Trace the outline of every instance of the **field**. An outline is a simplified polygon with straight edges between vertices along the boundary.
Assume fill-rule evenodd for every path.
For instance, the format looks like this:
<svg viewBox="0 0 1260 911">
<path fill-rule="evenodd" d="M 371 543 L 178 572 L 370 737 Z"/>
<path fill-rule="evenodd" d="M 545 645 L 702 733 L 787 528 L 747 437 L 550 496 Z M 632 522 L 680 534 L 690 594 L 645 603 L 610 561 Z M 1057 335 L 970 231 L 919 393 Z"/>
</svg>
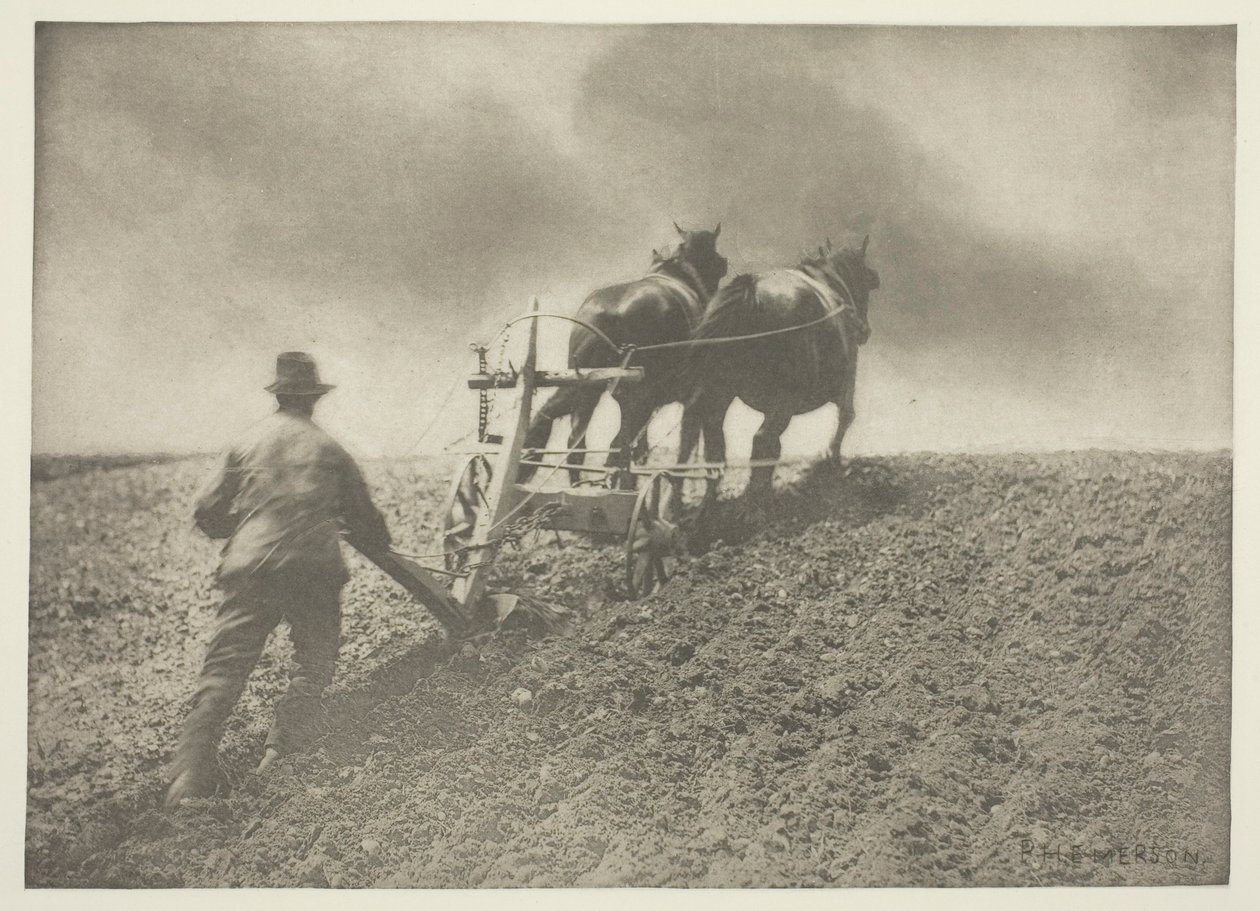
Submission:
<svg viewBox="0 0 1260 911">
<path fill-rule="evenodd" d="M 1221 883 L 1229 878 L 1231 462 L 1229 455 L 1086 453 L 997 457 L 920 455 L 859 460 L 790 477 L 768 504 L 725 498 L 708 539 L 661 593 L 638 603 L 623 599 L 619 545 L 551 535 L 501 556 L 499 582 L 571 607 L 577 620 L 569 635 L 538 640 L 516 631 L 453 647 L 392 582 L 354 555 L 345 608 L 343 655 L 318 744 L 264 777 L 253 774 L 274 698 L 283 686 L 287 641 L 275 636 L 228 729 L 222 756 L 234 793 L 167 813 L 159 809 L 164 764 L 185 710 L 217 599 L 208 584 L 218 548 L 191 528 L 191 499 L 211 463 L 199 459 L 47 472 L 33 483 L 26 874 L 28 886 L 914 886 Z M 431 552 L 448 465 L 417 460 L 364 466 L 402 551 Z"/>
</svg>

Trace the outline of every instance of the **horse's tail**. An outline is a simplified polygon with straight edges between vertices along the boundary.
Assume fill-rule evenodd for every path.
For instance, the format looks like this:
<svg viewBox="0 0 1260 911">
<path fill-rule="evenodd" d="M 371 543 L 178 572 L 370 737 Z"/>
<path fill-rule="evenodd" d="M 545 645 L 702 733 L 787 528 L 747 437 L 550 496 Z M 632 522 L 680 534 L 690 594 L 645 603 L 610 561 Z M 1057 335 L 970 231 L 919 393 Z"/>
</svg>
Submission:
<svg viewBox="0 0 1260 911">
<path fill-rule="evenodd" d="M 599 307 L 597 292 L 586 299 L 576 312 L 576 318 L 582 321 L 571 326 L 569 345 L 569 368 L 585 369 L 617 366 L 620 358 L 619 350 L 609 345 L 608 340 L 623 342 L 624 331 L 616 314 Z M 587 328 L 589 324 L 595 331 Z"/>
<path fill-rule="evenodd" d="M 694 338 L 715 338 L 743 334 L 753 315 L 756 303 L 756 290 L 757 276 L 750 274 L 742 274 L 736 277 L 713 297 L 693 335 Z"/>
<path fill-rule="evenodd" d="M 732 349 L 738 347 L 738 343 L 718 344 L 705 344 L 706 341 L 748 334 L 749 326 L 757 322 L 756 303 L 756 276 L 752 274 L 740 274 L 714 295 L 705 311 L 703 318 L 691 334 L 691 340 L 702 343 L 688 348 L 683 368 L 683 377 L 686 389 L 697 390 L 707 374 L 713 370 L 716 364 L 730 355 Z"/>
</svg>

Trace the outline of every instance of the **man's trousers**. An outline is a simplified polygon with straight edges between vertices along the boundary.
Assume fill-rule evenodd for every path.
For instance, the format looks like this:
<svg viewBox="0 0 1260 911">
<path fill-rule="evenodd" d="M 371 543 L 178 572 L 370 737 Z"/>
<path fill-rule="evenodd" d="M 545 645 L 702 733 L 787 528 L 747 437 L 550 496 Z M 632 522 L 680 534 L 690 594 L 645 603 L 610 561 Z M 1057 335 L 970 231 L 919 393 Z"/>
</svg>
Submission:
<svg viewBox="0 0 1260 911">
<path fill-rule="evenodd" d="M 295 655 L 287 690 L 275 706 L 274 720 L 265 745 L 285 754 L 301 747 L 311 738 L 318 720 L 321 695 L 332 679 L 340 643 L 340 584 L 320 579 L 287 575 L 253 579 L 242 590 L 230 593 L 221 606 L 187 720 L 178 745 L 171 778 L 190 768 L 199 776 L 212 776 L 224 725 L 239 698 L 272 630 L 283 620 L 288 622 Z"/>
</svg>

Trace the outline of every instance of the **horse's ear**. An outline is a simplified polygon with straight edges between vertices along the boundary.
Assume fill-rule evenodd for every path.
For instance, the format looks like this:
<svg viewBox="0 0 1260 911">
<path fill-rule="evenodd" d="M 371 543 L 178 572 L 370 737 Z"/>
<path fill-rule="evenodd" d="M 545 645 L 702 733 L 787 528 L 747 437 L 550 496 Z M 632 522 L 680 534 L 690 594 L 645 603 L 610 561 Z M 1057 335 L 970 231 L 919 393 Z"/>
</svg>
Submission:
<svg viewBox="0 0 1260 911">
<path fill-rule="evenodd" d="M 685 236 L 686 232 L 680 227 L 676 221 L 674 220 L 673 225 L 679 234 Z"/>
<path fill-rule="evenodd" d="M 864 238 L 860 250 L 860 254 L 864 257 L 870 240 L 869 233 Z"/>
<path fill-rule="evenodd" d="M 715 241 L 720 234 L 721 230 L 721 226 L 720 221 L 715 228 L 713 232 L 713 236 Z"/>
<path fill-rule="evenodd" d="M 821 244 L 818 248 L 818 253 L 819 257 L 825 259 L 826 257 L 826 252 Z"/>
<path fill-rule="evenodd" d="M 833 249 L 832 242 L 828 236 L 826 239 L 826 250 L 830 253 Z"/>
</svg>

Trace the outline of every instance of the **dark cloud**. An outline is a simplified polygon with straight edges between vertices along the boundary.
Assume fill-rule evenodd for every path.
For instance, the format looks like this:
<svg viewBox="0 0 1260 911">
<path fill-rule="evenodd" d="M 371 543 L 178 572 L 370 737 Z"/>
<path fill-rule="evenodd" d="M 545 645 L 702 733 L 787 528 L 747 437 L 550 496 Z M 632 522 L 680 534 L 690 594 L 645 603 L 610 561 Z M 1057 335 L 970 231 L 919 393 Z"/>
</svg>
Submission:
<svg viewBox="0 0 1260 911">
<path fill-rule="evenodd" d="M 1229 244 L 1232 239 L 1233 33 L 1208 30 L 1035 30 L 667 27 L 649 28 L 338 23 L 314 25 L 52 25 L 37 32 L 36 434 L 55 448 L 203 447 L 234 420 L 241 371 L 266 372 L 275 346 L 304 345 L 325 353 L 372 392 L 374 406 L 342 417 L 387 452 L 411 440 L 416 404 L 465 365 L 452 354 L 536 293 L 565 310 L 593 287 L 633 275 L 670 235 L 669 222 L 723 227 L 722 244 L 736 271 L 791 264 L 805 248 L 872 234 L 870 258 L 881 272 L 867 390 L 948 385 L 951 396 L 1057 410 L 1064 427 L 1080 409 L 1113 413 L 1118 436 L 1228 433 Z M 1188 287 L 1205 303 L 1187 318 Z M 114 401 L 83 407 L 107 387 Z"/>
<path fill-rule="evenodd" d="M 1221 333 L 1228 337 L 1228 299 L 1215 302 L 1211 324 L 1188 338 L 1183 288 L 1169 288 L 1146 265 L 1099 241 L 1099 226 L 1083 221 L 1079 231 L 1087 243 L 1064 247 L 978 215 L 948 160 L 935 160 L 892 106 L 857 102 L 841 92 L 841 70 L 802 52 L 802 41 L 836 60 L 870 60 L 889 36 L 888 30 L 803 29 L 778 31 L 679 27 L 624 41 L 596 60 L 586 75 L 578 110 L 588 139 L 645 194 L 656 192 L 700 210 L 720 212 L 738 238 L 734 269 L 792 264 L 801 250 L 838 234 L 872 234 L 871 257 L 885 278 L 873 309 L 879 346 L 939 366 L 936 350 L 967 358 L 937 382 L 960 384 L 968 390 L 1026 390 L 1030 401 L 1095 395 L 1105 402 L 1111 383 L 1144 384 L 1165 394 L 1173 376 L 1207 380 L 1209 398 L 1221 392 Z M 1232 124 L 1227 80 L 1219 68 L 1230 62 L 1232 42 L 1210 34 L 1176 35 L 1161 29 L 1139 44 L 1142 66 L 1132 79 L 1099 85 L 1098 93 L 1116 93 L 1120 125 L 1141 124 L 1144 138 L 1180 128 L 1160 118 L 1176 110 L 1197 116 L 1208 101 L 1216 130 Z M 1055 93 L 1077 77 L 1066 70 L 1082 63 L 1082 35 L 1071 32 L 945 30 L 893 35 L 942 67 L 989 72 L 991 78 L 1039 67 L 1042 90 Z M 1100 195 L 1080 205 L 1170 212 L 1193 197 L 1173 182 L 1154 194 L 1142 185 L 1150 176 L 1134 172 L 1128 184 L 1109 185 L 1113 172 L 1081 173 L 1076 190 Z M 1202 201 L 1218 229 L 1206 238 L 1186 238 L 1187 249 L 1205 250 L 1219 263 L 1231 204 L 1217 195 Z M 1122 44 L 1131 53 L 1136 36 L 1097 34 L 1083 43 Z M 995 149 L 987 157 L 993 170 L 1024 167 Z M 1179 80 L 1193 62 L 1207 54 L 1209 75 Z M 1032 126 L 1054 141 L 1054 123 Z M 1132 167 L 1133 157 L 1094 158 Z M 1193 164 L 1183 147 L 1172 147 L 1185 167 Z M 1135 138 L 1123 135 L 1099 141 L 1124 144 Z"/>
<path fill-rule="evenodd" d="M 66 113 L 75 103 L 58 92 L 60 85 L 93 78 L 94 114 L 109 126 L 125 125 L 143 146 L 134 161 L 115 160 L 108 164 L 109 212 L 125 230 L 139 218 L 158 223 L 176 207 L 197 207 L 229 227 L 230 267 L 353 288 L 367 283 L 405 290 L 435 301 L 479 302 L 507 276 L 528 287 L 582 237 L 600 244 L 599 200 L 539 128 L 486 88 L 453 82 L 414 60 L 400 61 L 400 52 L 375 46 L 360 30 L 323 26 L 261 28 L 230 25 L 201 27 L 189 42 L 189 29 L 93 27 L 86 45 L 91 63 L 67 64 L 60 52 L 66 35 L 55 31 L 40 56 L 57 76 L 46 79 L 49 120 L 42 138 L 49 162 L 60 162 L 59 149 L 89 140 Z M 58 174 L 49 174 L 49 195 L 56 195 Z M 87 180 L 78 180 L 73 191 L 87 190 Z M 176 166 L 153 169 L 151 159 Z M 517 242 L 528 227 L 528 244 Z"/>
</svg>

